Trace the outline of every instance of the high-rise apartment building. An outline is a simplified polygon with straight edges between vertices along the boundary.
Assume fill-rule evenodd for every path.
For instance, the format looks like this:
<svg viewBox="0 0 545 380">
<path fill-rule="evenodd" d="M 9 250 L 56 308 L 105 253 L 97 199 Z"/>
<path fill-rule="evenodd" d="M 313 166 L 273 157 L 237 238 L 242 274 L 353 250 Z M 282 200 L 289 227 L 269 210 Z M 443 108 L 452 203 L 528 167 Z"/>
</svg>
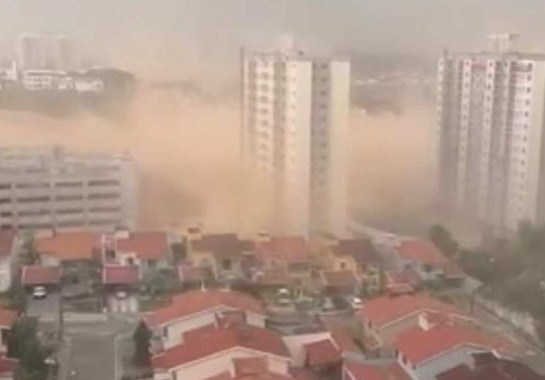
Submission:
<svg viewBox="0 0 545 380">
<path fill-rule="evenodd" d="M 134 161 L 128 154 L 94 155 L 72 154 L 58 147 L 0 148 L 0 229 L 59 230 L 86 230 L 111 231 L 117 228 L 135 228 L 137 213 L 137 182 Z"/>
<path fill-rule="evenodd" d="M 268 181 L 274 195 L 272 200 L 274 212 L 272 224 L 275 233 L 288 234 L 307 234 L 315 232 L 327 232 L 343 235 L 346 227 L 346 161 L 350 76 L 350 63 L 344 58 L 316 58 L 290 48 L 276 51 L 244 51 L 242 59 L 242 94 L 243 100 L 242 151 L 245 162 Z"/>
<path fill-rule="evenodd" d="M 545 218 L 545 132 L 545 55 L 515 53 L 507 50 L 478 54 L 446 54 L 438 61 L 438 129 L 436 146 L 438 190 L 441 203 L 478 222 L 489 231 L 495 234 L 504 235 L 515 231 L 521 221 L 543 222 Z"/>
<path fill-rule="evenodd" d="M 24 34 L 19 39 L 17 48 L 19 65 L 23 69 L 37 69 L 60 70 L 72 70 L 77 69 L 76 55 L 74 45 L 72 40 L 62 35 L 36 35 Z"/>
</svg>

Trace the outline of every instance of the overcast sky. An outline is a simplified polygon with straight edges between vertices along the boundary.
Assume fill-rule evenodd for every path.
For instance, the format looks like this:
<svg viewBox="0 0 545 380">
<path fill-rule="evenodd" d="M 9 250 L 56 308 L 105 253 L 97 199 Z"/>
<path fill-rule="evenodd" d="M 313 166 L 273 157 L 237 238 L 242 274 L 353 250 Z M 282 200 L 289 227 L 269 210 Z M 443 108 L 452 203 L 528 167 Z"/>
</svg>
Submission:
<svg viewBox="0 0 545 380">
<path fill-rule="evenodd" d="M 419 52 L 434 54 L 446 46 L 459 50 L 472 50 L 484 45 L 483 39 L 486 34 L 493 32 L 515 31 L 523 35 L 526 47 L 535 50 L 545 50 L 545 0 L 539 0 L 0 0 L 0 46 L 6 52 L 13 45 L 12 40 L 22 32 L 62 32 L 77 40 L 81 50 L 103 62 L 129 65 L 134 67 L 147 66 L 162 70 L 172 70 L 178 65 L 193 66 L 201 62 L 217 61 L 225 57 L 236 57 L 237 48 L 241 43 L 264 44 L 274 40 L 275 35 L 288 32 L 294 34 L 301 45 L 319 50 L 335 49 L 342 50 Z"/>
</svg>

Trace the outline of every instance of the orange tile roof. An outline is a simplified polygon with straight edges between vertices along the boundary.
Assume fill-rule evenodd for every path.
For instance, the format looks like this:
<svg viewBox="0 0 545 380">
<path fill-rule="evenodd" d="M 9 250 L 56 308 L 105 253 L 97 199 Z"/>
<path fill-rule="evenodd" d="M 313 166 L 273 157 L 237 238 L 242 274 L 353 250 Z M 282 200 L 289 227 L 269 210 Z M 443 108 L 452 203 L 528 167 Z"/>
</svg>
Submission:
<svg viewBox="0 0 545 380">
<path fill-rule="evenodd" d="M 99 237 L 93 233 L 85 232 L 67 232 L 65 233 L 58 233 L 51 237 L 40 238 L 36 240 L 35 245 L 37 252 L 41 255 L 49 255 L 57 258 L 62 261 L 79 260 L 92 260 L 95 249 L 99 247 Z"/>
<path fill-rule="evenodd" d="M 410 361 L 414 365 L 421 364 L 439 355 L 463 346 L 473 346 L 481 349 L 493 351 L 493 350 L 512 354 L 516 351 L 511 343 L 499 337 L 490 335 L 473 327 L 464 326 L 453 323 L 444 323 L 425 330 L 418 326 L 409 329 L 401 333 L 394 341 L 394 347 Z"/>
<path fill-rule="evenodd" d="M 116 240 L 116 247 L 118 251 L 125 252 L 134 252 L 139 258 L 148 260 L 151 259 L 162 259 L 167 257 L 169 249 L 167 235 L 163 232 L 131 232 L 128 238 L 121 238 Z"/>
<path fill-rule="evenodd" d="M 10 230 L 0 230 L 0 256 L 9 256 L 11 253 L 15 239 L 16 235 L 14 231 Z"/>
<path fill-rule="evenodd" d="M 211 355 L 237 347 L 245 348 L 265 354 L 269 354 L 286 358 L 289 358 L 289 354 L 280 334 L 274 331 L 249 325 L 236 325 L 225 328 L 220 328 L 212 330 L 208 329 L 202 330 L 202 334 L 197 334 L 183 335 L 187 338 L 184 343 L 167 350 L 159 354 L 152 358 L 152 366 L 157 369 L 169 369 L 198 360 L 204 360 Z"/>
<path fill-rule="evenodd" d="M 376 327 L 380 327 L 415 314 L 419 314 L 425 311 L 438 311 L 458 316 L 465 317 L 464 313 L 459 310 L 455 307 L 430 297 L 422 295 L 402 295 L 398 296 L 382 296 L 364 301 L 364 305 L 362 313 L 366 320 L 370 322 Z"/>
<path fill-rule="evenodd" d="M 0 326 L 5 327 L 11 327 L 13 324 L 18 318 L 18 313 L 15 311 L 3 308 L 0 308 Z"/>
<path fill-rule="evenodd" d="M 344 367 L 345 371 L 351 373 L 353 380 L 410 380 L 409 375 L 397 363 L 393 362 L 388 364 L 382 365 L 366 363 L 351 362 L 347 362 Z"/>
<path fill-rule="evenodd" d="M 56 266 L 27 265 L 22 267 L 21 277 L 21 281 L 23 285 L 50 285 L 59 284 L 61 279 L 61 268 Z"/>
<path fill-rule="evenodd" d="M 138 283 L 140 279 L 140 274 L 139 269 L 136 265 L 131 266 L 111 265 L 107 265 L 103 267 L 102 274 L 102 283 L 106 285 L 132 285 Z"/>
<path fill-rule="evenodd" d="M 425 239 L 417 239 L 404 241 L 397 247 L 398 254 L 404 258 L 416 261 L 424 265 L 447 265 L 448 260 L 432 241 Z"/>
<path fill-rule="evenodd" d="M 149 315 L 145 317 L 146 322 L 153 326 L 164 324 L 174 320 L 186 317 L 192 314 L 223 305 L 235 309 L 239 309 L 259 314 L 264 314 L 263 307 L 260 301 L 244 293 L 233 291 L 209 290 L 202 291 L 200 290 L 193 290 L 174 296 L 170 305 L 156 310 Z"/>
<path fill-rule="evenodd" d="M 322 366 L 334 364 L 342 362 L 342 355 L 340 350 L 333 343 L 330 339 L 325 339 L 320 341 L 315 342 L 304 345 L 304 349 L 306 354 L 306 361 L 307 365 L 312 366 Z"/>
<path fill-rule="evenodd" d="M 294 263 L 309 262 L 311 259 L 311 255 L 310 248 L 305 238 L 300 236 L 290 236 L 288 237 L 273 237 L 270 241 L 262 243 L 258 246 L 258 252 L 264 259 L 272 257 L 282 261 L 287 264 Z"/>
</svg>

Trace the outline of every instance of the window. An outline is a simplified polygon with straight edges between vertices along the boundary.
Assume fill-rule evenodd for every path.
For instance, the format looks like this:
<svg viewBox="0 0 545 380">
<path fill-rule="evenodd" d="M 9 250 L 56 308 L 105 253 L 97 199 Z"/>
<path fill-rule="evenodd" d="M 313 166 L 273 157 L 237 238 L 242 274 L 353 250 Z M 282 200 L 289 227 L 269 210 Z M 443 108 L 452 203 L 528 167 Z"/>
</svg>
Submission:
<svg viewBox="0 0 545 380">
<path fill-rule="evenodd" d="M 222 269 L 225 270 L 231 270 L 232 268 L 232 260 L 230 259 L 223 259 L 222 262 Z"/>
</svg>

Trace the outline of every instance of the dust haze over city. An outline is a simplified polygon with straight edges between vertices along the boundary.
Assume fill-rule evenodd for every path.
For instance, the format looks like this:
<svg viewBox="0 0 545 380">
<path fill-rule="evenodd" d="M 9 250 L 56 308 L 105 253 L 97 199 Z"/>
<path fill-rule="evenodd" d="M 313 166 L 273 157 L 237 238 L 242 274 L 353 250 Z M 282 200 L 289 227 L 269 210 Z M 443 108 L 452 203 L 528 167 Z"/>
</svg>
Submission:
<svg viewBox="0 0 545 380">
<path fill-rule="evenodd" d="M 218 3 L 195 1 L 164 1 L 158 6 L 140 2 L 57 2 L 45 4 L 4 1 L 1 44 L 8 52 L 13 50 L 15 38 L 22 32 L 62 32 L 77 41 L 79 55 L 95 64 L 115 66 L 136 73 L 139 82 L 136 99 L 123 122 L 85 115 L 64 120 L 31 121 L 34 116 L 8 112 L 2 116 L 2 140 L 6 143 L 58 143 L 79 149 L 105 151 L 124 150 L 133 152 L 143 174 L 142 222 L 147 226 L 159 228 L 186 222 L 188 217 L 223 227 L 237 214 L 239 186 L 238 136 L 239 118 L 237 91 L 239 48 L 244 45 L 274 46 L 280 34 L 291 33 L 300 49 L 322 52 L 343 52 L 353 56 L 353 72 L 363 78 L 390 74 L 394 71 L 416 72 L 422 80 L 433 79 L 433 57 L 445 47 L 469 49 L 498 24 L 505 28 L 505 17 L 511 18 L 512 28 L 521 32 L 531 27 L 526 19 L 522 24 L 519 8 L 506 3 L 493 15 L 481 18 L 489 3 L 468 1 L 452 5 L 422 1 L 406 6 L 386 3 L 346 1 L 229 1 Z M 424 99 L 419 90 L 408 89 L 406 94 L 386 101 L 397 102 L 401 112 L 395 114 L 387 110 L 370 116 L 362 116 L 353 105 L 351 112 L 351 153 L 350 200 L 353 210 L 399 227 L 394 219 L 428 215 L 433 122 L 431 95 Z M 157 81 L 182 81 L 195 85 L 196 94 L 179 91 L 160 91 L 149 87 Z M 424 27 L 415 24 L 420 15 L 433 14 Z M 374 64 L 366 66 L 365 54 L 374 55 Z M 524 37 L 532 37 L 531 29 Z"/>
<path fill-rule="evenodd" d="M 545 380 L 545 0 L 115 0 L 0 0 L 0 380 L 465 380 Z"/>
</svg>

